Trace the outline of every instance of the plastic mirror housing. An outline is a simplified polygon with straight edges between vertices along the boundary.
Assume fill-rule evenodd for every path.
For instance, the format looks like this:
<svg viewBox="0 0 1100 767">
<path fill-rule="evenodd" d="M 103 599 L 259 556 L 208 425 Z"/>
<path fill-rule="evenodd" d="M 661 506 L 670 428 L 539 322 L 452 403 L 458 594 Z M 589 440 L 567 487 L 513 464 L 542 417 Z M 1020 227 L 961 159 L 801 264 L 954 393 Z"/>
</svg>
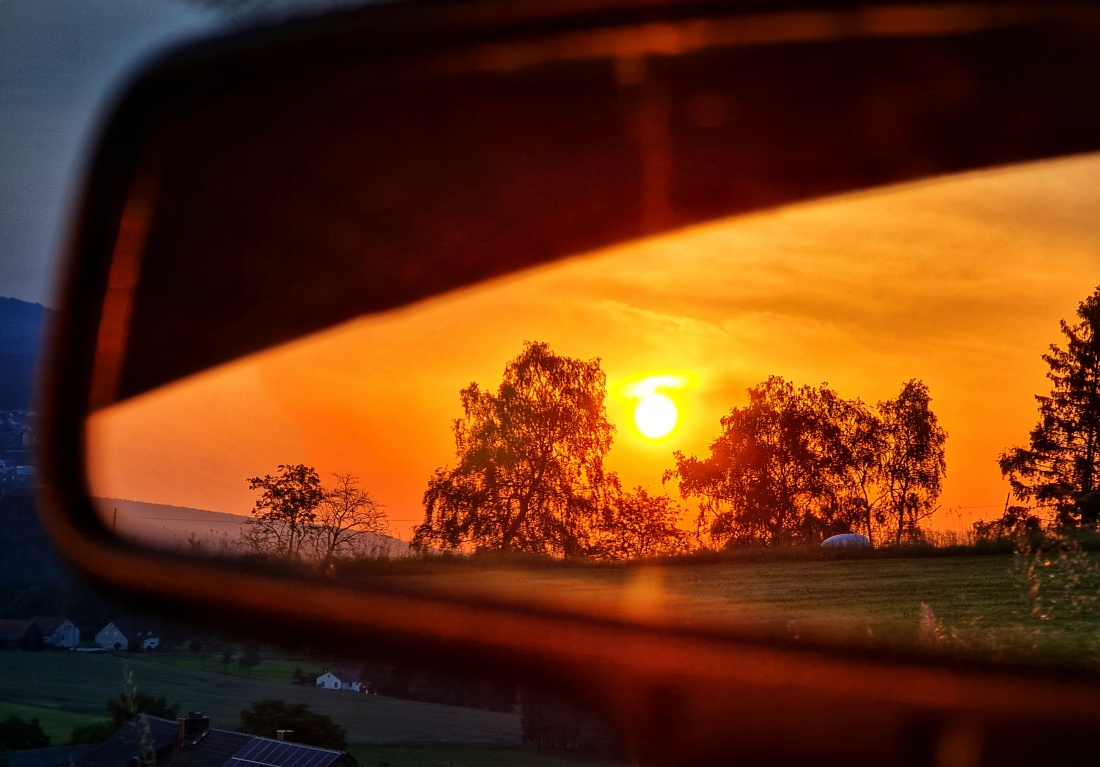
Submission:
<svg viewBox="0 0 1100 767">
<path fill-rule="evenodd" d="M 97 519 L 85 480 L 84 420 L 89 412 L 218 364 L 366 313 L 385 311 L 480 280 L 674 228 L 812 198 L 974 168 L 1095 150 L 1100 144 L 1100 12 L 1088 8 L 975 5 L 680 3 L 658 2 L 392 4 L 247 30 L 168 52 L 136 78 L 115 107 L 91 161 L 69 247 L 69 270 L 43 400 L 41 507 L 46 525 L 63 553 L 93 581 L 144 606 L 199 621 L 350 651 L 369 650 L 451 671 L 471 671 L 556 689 L 598 707 L 636 753 L 656 763 L 970 764 L 1073 763 L 1092 748 L 1100 731 L 1100 684 L 1090 675 L 980 665 L 935 658 L 783 643 L 761 635 L 646 617 L 596 616 L 563 602 L 508 600 L 445 588 L 446 570 L 409 582 L 388 578 L 356 587 L 139 548 L 111 536 Z"/>
</svg>

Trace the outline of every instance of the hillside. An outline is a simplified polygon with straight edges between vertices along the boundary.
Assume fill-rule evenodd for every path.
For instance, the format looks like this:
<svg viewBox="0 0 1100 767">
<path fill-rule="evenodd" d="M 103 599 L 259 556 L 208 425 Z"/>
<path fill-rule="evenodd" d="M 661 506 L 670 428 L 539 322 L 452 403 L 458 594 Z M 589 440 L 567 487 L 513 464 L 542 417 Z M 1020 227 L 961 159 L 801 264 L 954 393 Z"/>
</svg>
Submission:
<svg viewBox="0 0 1100 767">
<path fill-rule="evenodd" d="M 50 311 L 40 304 L 31 303 L 12 298 L 0 298 L 0 410 L 24 410 L 31 406 L 35 368 L 44 330 Z"/>
<path fill-rule="evenodd" d="M 198 549 L 209 552 L 232 550 L 239 540 L 241 527 L 250 517 L 240 515 L 183 507 L 122 499 L 100 498 L 94 500 L 101 511 L 104 523 L 122 537 L 154 548 L 167 549 Z M 408 544 L 395 538 L 370 534 L 372 539 L 368 547 L 391 557 L 404 556 L 408 550 Z"/>
</svg>

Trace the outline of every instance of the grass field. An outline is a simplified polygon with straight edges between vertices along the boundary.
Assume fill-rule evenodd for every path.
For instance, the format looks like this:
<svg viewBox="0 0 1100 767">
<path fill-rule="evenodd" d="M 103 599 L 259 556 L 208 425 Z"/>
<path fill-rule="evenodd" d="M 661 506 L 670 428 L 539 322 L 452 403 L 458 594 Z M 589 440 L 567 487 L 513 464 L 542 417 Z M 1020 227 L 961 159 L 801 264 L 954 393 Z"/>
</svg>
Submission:
<svg viewBox="0 0 1100 767">
<path fill-rule="evenodd" d="M 315 676 L 320 675 L 330 663 L 308 659 L 280 658 L 266 658 L 249 672 L 241 669 L 238 665 L 236 659 L 227 664 L 222 664 L 220 653 L 202 655 L 173 653 L 169 654 L 156 653 L 143 655 L 141 660 L 153 663 L 167 664 L 194 671 L 205 671 L 263 681 L 290 683 L 296 668 Z"/>
<path fill-rule="evenodd" d="M 1035 644 L 1035 658 L 1069 663 L 1092 663 L 1100 647 L 1100 616 L 1095 612 L 1075 615 L 1061 608 L 1050 621 L 1036 622 L 1028 617 L 1028 606 L 1011 555 L 909 558 L 868 558 L 807 561 L 777 561 L 662 569 L 663 588 L 669 594 L 694 604 L 693 609 L 707 619 L 751 624 L 768 623 L 800 636 L 817 636 L 847 642 L 871 641 L 891 646 L 910 645 L 919 638 L 922 604 L 929 605 L 946 630 L 954 634 L 959 643 L 996 654 L 1031 653 Z"/>
<path fill-rule="evenodd" d="M 1097 665 L 1100 660 L 1100 607 L 1095 589 L 1082 588 L 1081 596 L 1093 601 L 1091 611 L 1076 615 L 1059 607 L 1051 620 L 1031 621 L 1013 554 L 902 557 L 898 556 L 864 556 L 825 559 L 813 552 L 781 551 L 720 561 L 704 562 L 688 560 L 662 566 L 630 567 L 547 567 L 504 573 L 469 568 L 462 571 L 461 589 L 477 589 L 508 600 L 531 599 L 587 611 L 596 616 L 621 615 L 649 620 L 744 628 L 789 638 L 880 647 L 911 647 L 920 638 L 922 605 L 928 605 L 945 632 L 944 650 L 1004 660 L 1030 659 L 1072 665 Z M 1083 554 L 1096 577 L 1100 572 L 1097 553 Z M 1043 585 L 1044 596 L 1057 579 Z"/>
<path fill-rule="evenodd" d="M 51 745 L 66 745 L 74 728 L 107 719 L 106 715 L 95 716 L 75 713 L 47 706 L 18 703 L 0 700 L 0 721 L 15 715 L 26 721 L 37 719 L 45 734 L 50 737 Z"/>
<path fill-rule="evenodd" d="M 121 692 L 124 662 L 131 668 L 138 690 L 154 696 L 165 696 L 169 703 L 180 703 L 182 711 L 199 710 L 211 717 L 213 726 L 232 729 L 240 722 L 240 712 L 255 701 L 271 698 L 307 703 L 314 711 L 328 715 L 348 730 L 348 742 L 364 744 L 427 744 L 458 743 L 517 745 L 520 741 L 519 715 L 333 691 L 228 675 L 213 671 L 198 671 L 148 660 L 140 655 L 100 655 L 57 652 L 0 652 L 0 711 L 17 708 L 36 716 L 62 735 L 52 742 L 61 746 L 68 738 L 63 715 L 87 717 L 76 724 L 105 717 L 105 701 Z"/>
</svg>

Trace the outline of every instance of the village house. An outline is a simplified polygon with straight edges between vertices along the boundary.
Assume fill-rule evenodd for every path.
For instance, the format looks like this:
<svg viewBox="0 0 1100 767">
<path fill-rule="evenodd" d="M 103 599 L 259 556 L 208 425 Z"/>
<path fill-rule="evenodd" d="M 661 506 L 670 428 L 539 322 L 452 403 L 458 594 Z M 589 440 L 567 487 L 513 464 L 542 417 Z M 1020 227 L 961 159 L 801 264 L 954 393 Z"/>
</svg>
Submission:
<svg viewBox="0 0 1100 767">
<path fill-rule="evenodd" d="M 31 620 L 38 626 L 42 633 L 44 643 L 58 648 L 74 648 L 80 645 L 80 631 L 72 622 L 66 619 L 55 617 L 35 616 Z"/>
<path fill-rule="evenodd" d="M 0 620 L 0 650 L 6 651 L 19 650 L 42 650 L 43 636 L 41 629 L 31 620 Z"/>
<path fill-rule="evenodd" d="M 159 637 L 155 635 L 153 631 L 145 629 L 138 630 L 123 622 L 111 622 L 95 635 L 95 643 L 103 649 L 112 650 L 145 651 L 157 649 L 159 645 Z"/>
<path fill-rule="evenodd" d="M 360 675 L 345 668 L 332 667 L 325 670 L 325 672 L 316 678 L 315 685 L 325 689 L 340 690 L 346 690 L 356 692 L 367 692 L 368 683 L 363 682 Z"/>
</svg>

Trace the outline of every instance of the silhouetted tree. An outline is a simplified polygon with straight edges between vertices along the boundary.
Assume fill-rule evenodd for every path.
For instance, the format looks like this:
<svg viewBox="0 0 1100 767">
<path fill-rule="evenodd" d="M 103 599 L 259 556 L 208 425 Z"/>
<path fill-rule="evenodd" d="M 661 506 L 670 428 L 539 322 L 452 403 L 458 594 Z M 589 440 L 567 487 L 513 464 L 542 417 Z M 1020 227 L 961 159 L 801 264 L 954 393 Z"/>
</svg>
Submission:
<svg viewBox="0 0 1100 767">
<path fill-rule="evenodd" d="M 0 756 L 4 756 L 6 752 L 43 748 L 48 747 L 51 739 L 44 733 L 37 718 L 32 718 L 28 722 L 17 716 L 10 716 L 0 722 Z"/>
<path fill-rule="evenodd" d="M 112 721 L 100 721 L 74 727 L 69 739 L 69 745 L 75 745 L 101 743 L 114 735 L 118 728 Z"/>
<path fill-rule="evenodd" d="M 329 716 L 313 712 L 307 704 L 301 703 L 292 704 L 276 699 L 268 699 L 252 703 L 250 708 L 240 711 L 241 721 L 237 728 L 239 732 L 271 738 L 275 738 L 278 729 L 294 730 L 293 741 L 305 744 L 339 750 L 346 748 L 347 730 L 333 721 Z"/>
<path fill-rule="evenodd" d="M 523 742 L 540 748 L 570 751 L 612 759 L 622 759 L 625 755 L 624 749 L 614 738 L 599 719 L 590 712 L 576 705 L 525 690 L 521 697 L 522 716 L 521 723 Z"/>
<path fill-rule="evenodd" d="M 665 480 L 677 479 L 682 497 L 698 499 L 700 511 L 696 524 L 715 546 L 817 542 L 830 535 L 858 530 L 873 540 L 884 533 L 897 544 L 934 510 L 945 468 L 944 447 L 946 436 L 931 410 L 927 387 L 916 379 L 905 384 L 897 399 L 879 403 L 875 412 L 859 400 L 845 400 L 826 386 L 797 388 L 776 375 L 748 390 L 749 404 L 734 408 L 721 421 L 722 431 L 710 447 L 710 456 L 702 459 L 676 452 L 676 469 L 666 472 Z"/>
<path fill-rule="evenodd" d="M 246 672 L 246 675 L 250 678 L 252 669 L 261 663 L 262 657 L 256 647 L 252 645 L 245 645 L 242 648 L 238 661 L 238 667 Z"/>
<path fill-rule="evenodd" d="M 689 545 L 687 532 L 679 528 L 678 523 L 683 514 L 682 508 L 666 495 L 653 496 L 640 486 L 631 492 L 624 492 L 618 489 L 618 483 L 616 478 L 614 491 L 609 494 L 600 528 L 601 536 L 600 556 L 614 560 L 628 560 L 649 557 L 673 555 L 685 552 Z"/>
<path fill-rule="evenodd" d="M 702 460 L 676 451 L 676 469 L 666 473 L 665 480 L 678 479 L 681 496 L 700 500 L 698 526 L 716 545 L 773 544 L 818 540 L 826 533 L 847 531 L 852 521 L 837 518 L 845 509 L 838 502 L 838 471 L 844 446 L 839 426 L 828 418 L 829 410 L 835 406 L 836 395 L 825 387 L 797 389 L 782 378 L 774 375 L 761 384 L 748 390 L 749 405 L 733 408 L 721 420 L 721 434 L 710 446 L 710 456 Z"/>
<path fill-rule="evenodd" d="M 606 380 L 598 359 L 585 361 L 555 354 L 546 343 L 528 343 L 518 357 L 508 363 L 496 393 L 483 390 L 475 382 L 460 392 L 464 415 L 454 422 L 457 467 L 436 469 L 424 496 L 425 520 L 416 530 L 414 544 L 453 549 L 467 546 L 504 552 L 520 551 L 565 556 L 589 554 L 600 515 L 600 497 L 606 478 L 603 461 L 612 443 L 613 426 L 608 422 L 604 404 Z"/>
<path fill-rule="evenodd" d="M 193 654 L 201 658 L 202 667 L 205 671 L 205 643 L 200 639 L 194 638 L 189 641 L 188 646 Z"/>
<path fill-rule="evenodd" d="M 834 417 L 840 431 L 843 448 L 840 459 L 834 465 L 839 481 L 837 502 L 841 515 L 852 523 L 853 531 L 862 533 L 874 544 L 885 522 L 885 515 L 882 509 L 886 493 L 883 486 L 883 461 L 888 445 L 883 422 L 877 414 L 859 399 L 851 401 L 842 401 L 835 410 Z"/>
<path fill-rule="evenodd" d="M 116 698 L 109 699 L 106 704 L 106 710 L 111 719 L 112 725 L 116 730 L 139 714 L 147 715 L 169 719 L 176 719 L 180 708 L 178 703 L 169 705 L 165 696 L 154 697 L 138 691 L 131 686 Z"/>
<path fill-rule="evenodd" d="M 880 464 L 881 481 L 884 491 L 882 512 L 893 532 L 895 543 L 900 544 L 906 534 L 916 534 L 920 521 L 935 511 L 946 469 L 945 448 L 947 434 L 938 424 L 937 418 L 930 406 L 931 399 L 927 385 L 914 378 L 905 384 L 897 398 L 879 403 L 878 408 L 882 422 L 884 446 Z"/>
<path fill-rule="evenodd" d="M 318 507 L 324 498 L 324 492 L 315 469 L 297 463 L 297 465 L 279 465 L 279 474 L 247 479 L 250 489 L 263 491 L 251 512 L 253 516 L 243 525 L 242 538 L 255 551 L 289 559 L 299 559 L 313 529 Z"/>
<path fill-rule="evenodd" d="M 317 507 L 311 538 L 317 556 L 324 560 L 329 561 L 342 554 L 362 553 L 364 540 L 372 534 L 385 534 L 387 530 L 387 520 L 383 506 L 358 484 L 358 478 L 351 474 L 333 474 L 336 483 L 334 488 L 325 492 L 323 498 Z"/>
<path fill-rule="evenodd" d="M 1077 310 L 1078 323 L 1059 322 L 1065 345 L 1052 344 L 1043 358 L 1049 368 L 1047 375 L 1052 384 L 1049 395 L 1036 397 L 1039 407 L 1039 423 L 1031 430 L 1028 447 L 1015 447 L 1002 453 L 999 460 L 1002 473 L 1009 481 L 1014 495 L 1019 500 L 1050 511 L 1061 526 L 1095 529 L 1100 511 L 1100 360 L 1100 292 L 1100 287 L 1080 303 Z"/>
</svg>

